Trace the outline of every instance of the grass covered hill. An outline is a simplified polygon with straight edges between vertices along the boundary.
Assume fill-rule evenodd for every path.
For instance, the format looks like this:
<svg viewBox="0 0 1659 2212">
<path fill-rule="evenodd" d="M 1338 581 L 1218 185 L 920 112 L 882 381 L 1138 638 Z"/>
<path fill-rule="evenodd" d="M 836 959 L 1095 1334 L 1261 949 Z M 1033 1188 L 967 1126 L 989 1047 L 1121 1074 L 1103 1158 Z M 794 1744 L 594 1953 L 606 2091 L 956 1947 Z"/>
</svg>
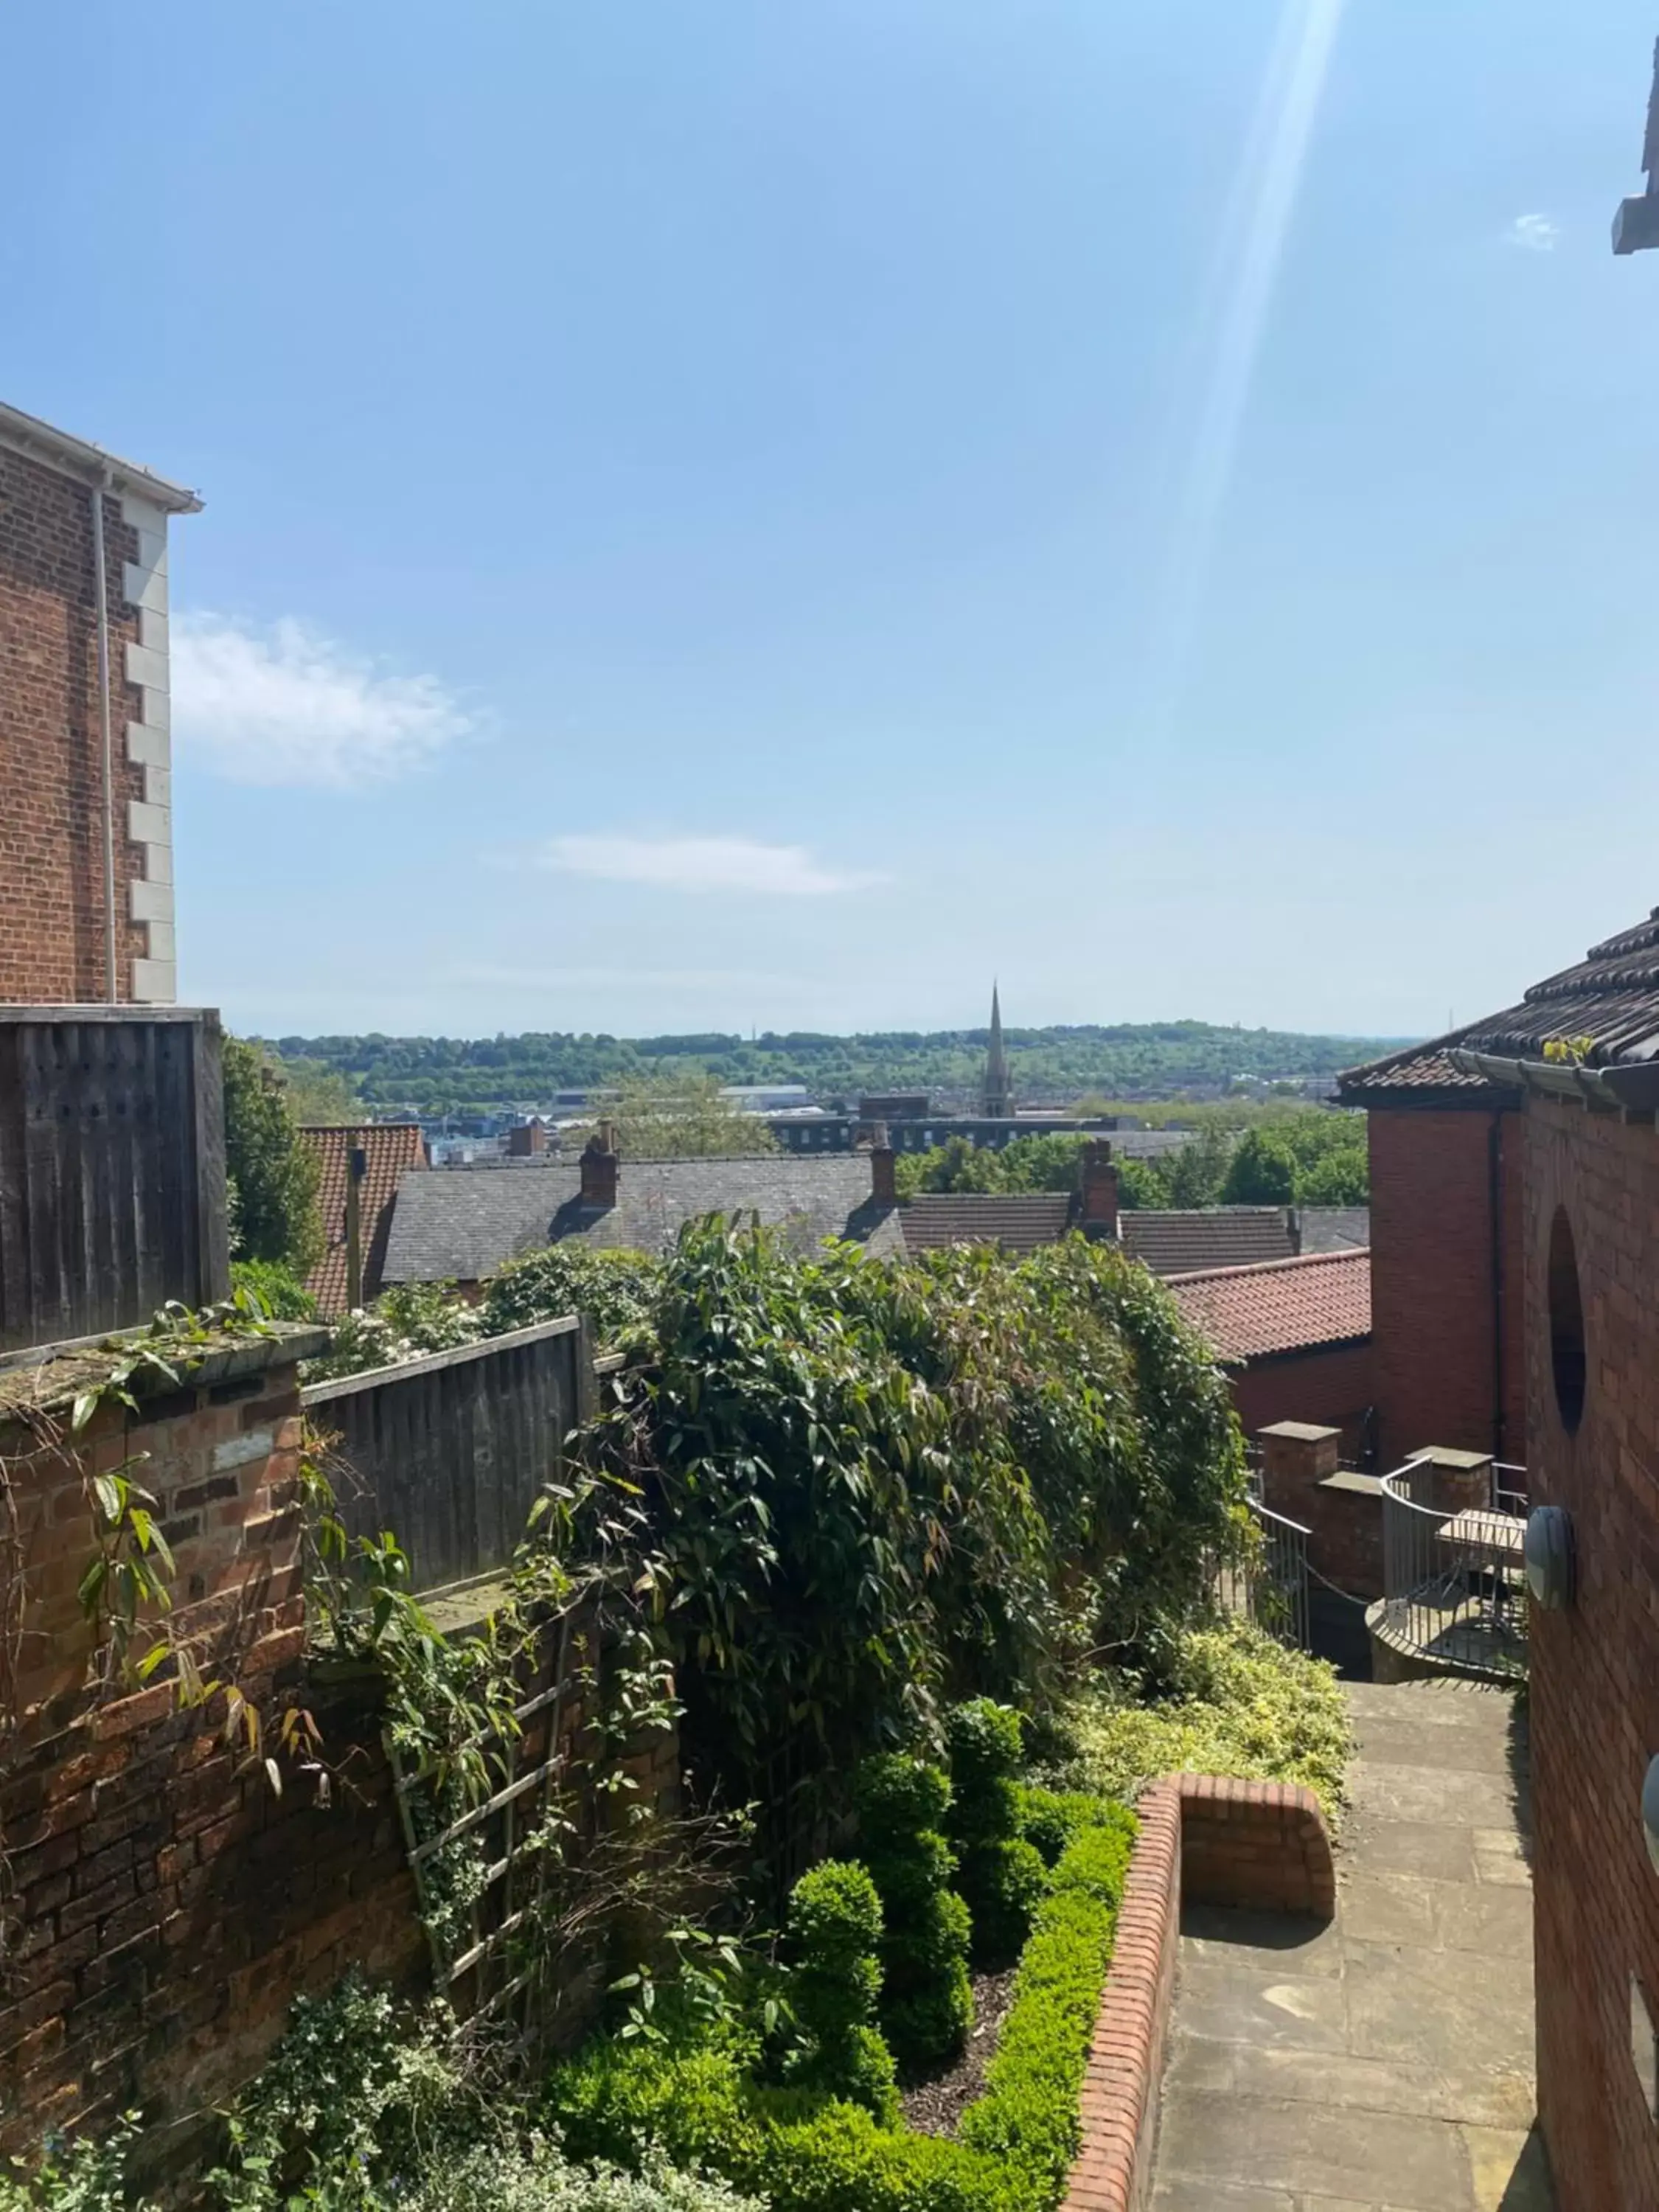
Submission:
<svg viewBox="0 0 1659 2212">
<path fill-rule="evenodd" d="M 410 1105 L 428 1112 L 537 1105 L 557 1091 L 696 1072 L 730 1083 L 799 1082 L 823 1099 L 894 1089 L 928 1089 L 941 1103 L 971 1098 L 980 1080 L 987 1045 L 985 1030 L 836 1035 L 764 1033 L 753 1040 L 717 1033 L 623 1039 L 603 1034 L 538 1033 L 474 1040 L 384 1036 L 290 1037 L 272 1041 L 281 1055 L 338 1073 L 369 1106 Z M 1304 1035 L 1186 1022 L 1008 1030 L 1005 1036 L 1021 1103 L 1063 1105 L 1088 1094 L 1120 1099 L 1220 1095 L 1241 1076 L 1267 1082 L 1328 1076 L 1404 1041 Z"/>
</svg>

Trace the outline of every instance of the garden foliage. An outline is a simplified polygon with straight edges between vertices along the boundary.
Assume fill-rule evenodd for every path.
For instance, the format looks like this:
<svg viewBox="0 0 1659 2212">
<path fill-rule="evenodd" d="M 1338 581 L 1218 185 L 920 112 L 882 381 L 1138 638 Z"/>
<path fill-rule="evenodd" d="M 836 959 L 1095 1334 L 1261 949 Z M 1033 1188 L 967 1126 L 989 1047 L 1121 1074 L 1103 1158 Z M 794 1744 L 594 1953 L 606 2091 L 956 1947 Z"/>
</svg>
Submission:
<svg viewBox="0 0 1659 2212">
<path fill-rule="evenodd" d="M 893 2058 L 874 2023 L 882 1978 L 878 1950 L 884 1928 L 881 1901 L 868 1871 L 857 1863 L 825 1861 L 800 1878 L 791 1894 L 787 1928 L 796 1960 L 792 1988 L 794 2014 L 807 2039 L 791 2069 L 791 2080 L 830 2097 L 860 2106 L 882 2124 L 891 2124 L 898 2110 Z"/>
<path fill-rule="evenodd" d="M 1105 1677 L 1070 1710 L 1079 1754 L 1063 1776 L 1116 1796 L 1132 1799 L 1146 1783 L 1170 1771 L 1191 1771 L 1301 1784 L 1313 1789 L 1333 1825 L 1340 1814 L 1344 1771 L 1351 1747 L 1351 1727 L 1340 1686 L 1330 1665 L 1286 1648 L 1244 1621 L 1233 1620 L 1180 1633 L 1173 1641 L 1159 1694 L 1148 1702 L 1146 1681 L 1129 1674 Z"/>
<path fill-rule="evenodd" d="M 945 1726 L 952 1789 L 948 1832 L 958 1857 L 957 1886 L 971 1918 L 973 1956 L 981 1964 L 997 1964 L 1012 1958 L 1027 1937 L 1035 1910 L 1048 1883 L 1040 1852 L 1023 1835 L 1020 1792 L 1021 1735 L 1018 1714 L 989 1698 L 980 1698 L 951 1710 Z"/>
<path fill-rule="evenodd" d="M 810 1791 L 873 1751 L 934 1735 L 945 1698 L 985 1692 L 1038 1708 L 1052 1699 L 1083 1653 L 1104 1644 L 1139 1657 L 1204 1601 L 1206 1559 L 1242 1542 L 1245 1526 L 1243 1453 L 1224 1382 L 1161 1285 L 1112 1249 L 1073 1239 L 1017 1264 L 985 1248 L 961 1248 L 897 1267 L 837 1246 L 803 1257 L 778 1236 L 707 1222 L 687 1228 L 664 1267 L 651 1354 L 636 1364 L 594 1439 L 604 1466 L 637 1488 L 666 1565 L 665 1618 L 688 1708 L 686 1737 L 736 1800 L 776 1809 L 785 1772 Z"/>
<path fill-rule="evenodd" d="M 973 1997 L 966 1966 L 971 1929 L 967 1905 L 949 1887 L 957 1861 L 940 1828 L 951 1801 L 950 1782 L 941 1768 L 914 1755 L 875 1754 L 860 1766 L 855 1783 L 860 1850 L 882 1901 L 885 1928 L 880 1950 L 883 1978 L 880 2017 L 883 2032 L 902 2069 L 921 2072 L 956 2056 L 972 2023 Z"/>
<path fill-rule="evenodd" d="M 729 2037 L 665 2052 L 601 2038 L 553 2073 L 546 2110 L 573 2154 L 635 2166 L 654 2152 L 677 2163 L 716 2172 L 763 2197 L 776 2212 L 1050 2212 L 1060 2202 L 1079 2136 L 1079 2091 L 1115 1933 L 1116 1910 L 1134 1831 L 1133 1817 L 1121 1808 L 1098 1804 L 1095 1824 L 1079 1830 L 1060 1862 L 1019 1967 L 1013 2003 L 982 2095 L 967 2108 L 957 2141 L 878 2126 L 865 2110 L 757 2081 L 754 2050 Z"/>
</svg>

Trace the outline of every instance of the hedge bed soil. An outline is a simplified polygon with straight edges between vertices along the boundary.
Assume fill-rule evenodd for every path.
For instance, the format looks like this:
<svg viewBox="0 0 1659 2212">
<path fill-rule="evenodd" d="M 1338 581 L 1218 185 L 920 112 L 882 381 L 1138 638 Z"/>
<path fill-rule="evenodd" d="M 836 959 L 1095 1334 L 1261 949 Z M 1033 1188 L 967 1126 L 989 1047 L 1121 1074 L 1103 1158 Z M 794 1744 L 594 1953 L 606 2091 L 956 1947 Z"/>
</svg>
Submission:
<svg viewBox="0 0 1659 2212">
<path fill-rule="evenodd" d="M 906 2089 L 901 2097 L 904 2120 L 916 2132 L 954 2137 L 962 2112 L 983 2089 L 986 2069 L 995 2053 L 1004 2022 L 1012 2004 L 1018 1967 L 1012 1966 L 996 1972 L 983 1972 L 973 1977 L 974 2021 L 964 2052 L 951 2070 Z"/>
</svg>

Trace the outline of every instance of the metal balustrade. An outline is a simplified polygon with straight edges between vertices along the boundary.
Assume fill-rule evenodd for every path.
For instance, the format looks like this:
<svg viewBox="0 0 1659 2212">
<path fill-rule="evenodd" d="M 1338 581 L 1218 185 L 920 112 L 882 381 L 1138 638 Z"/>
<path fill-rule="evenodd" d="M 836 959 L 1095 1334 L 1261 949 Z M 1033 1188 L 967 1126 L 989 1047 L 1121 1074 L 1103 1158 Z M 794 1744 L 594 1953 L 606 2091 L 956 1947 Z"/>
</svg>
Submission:
<svg viewBox="0 0 1659 2212">
<path fill-rule="evenodd" d="M 1247 1616 L 1254 1624 L 1284 1644 L 1304 1650 L 1310 1648 L 1309 1571 L 1307 1556 L 1308 1528 L 1265 1507 L 1256 1493 L 1256 1479 L 1253 1476 L 1248 1506 L 1261 1540 L 1250 1559 L 1218 1566 L 1212 1578 L 1218 1601 L 1226 1609 Z"/>
<path fill-rule="evenodd" d="M 1373 1630 L 1397 1651 L 1448 1670 L 1511 1680 L 1526 1673 L 1528 1621 L 1524 1565 L 1525 1469 L 1513 1465 L 1495 1465 L 1485 1500 L 1467 1501 L 1431 1456 L 1408 1462 L 1382 1479 L 1384 1595 L 1373 1617 Z"/>
</svg>

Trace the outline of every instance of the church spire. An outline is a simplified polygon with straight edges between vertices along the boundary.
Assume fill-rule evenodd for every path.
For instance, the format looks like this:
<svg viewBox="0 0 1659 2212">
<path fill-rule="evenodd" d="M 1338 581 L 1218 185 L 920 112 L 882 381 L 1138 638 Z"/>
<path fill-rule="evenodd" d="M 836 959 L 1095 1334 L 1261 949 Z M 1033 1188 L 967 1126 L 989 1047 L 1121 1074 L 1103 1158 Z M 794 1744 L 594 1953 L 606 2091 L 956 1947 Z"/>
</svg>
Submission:
<svg viewBox="0 0 1659 2212">
<path fill-rule="evenodd" d="M 988 1055 L 982 1089 L 982 1111 L 988 1119 L 1004 1119 L 1012 1116 L 1014 1109 L 1012 1083 L 1004 1044 L 997 983 L 994 985 Z"/>
</svg>

